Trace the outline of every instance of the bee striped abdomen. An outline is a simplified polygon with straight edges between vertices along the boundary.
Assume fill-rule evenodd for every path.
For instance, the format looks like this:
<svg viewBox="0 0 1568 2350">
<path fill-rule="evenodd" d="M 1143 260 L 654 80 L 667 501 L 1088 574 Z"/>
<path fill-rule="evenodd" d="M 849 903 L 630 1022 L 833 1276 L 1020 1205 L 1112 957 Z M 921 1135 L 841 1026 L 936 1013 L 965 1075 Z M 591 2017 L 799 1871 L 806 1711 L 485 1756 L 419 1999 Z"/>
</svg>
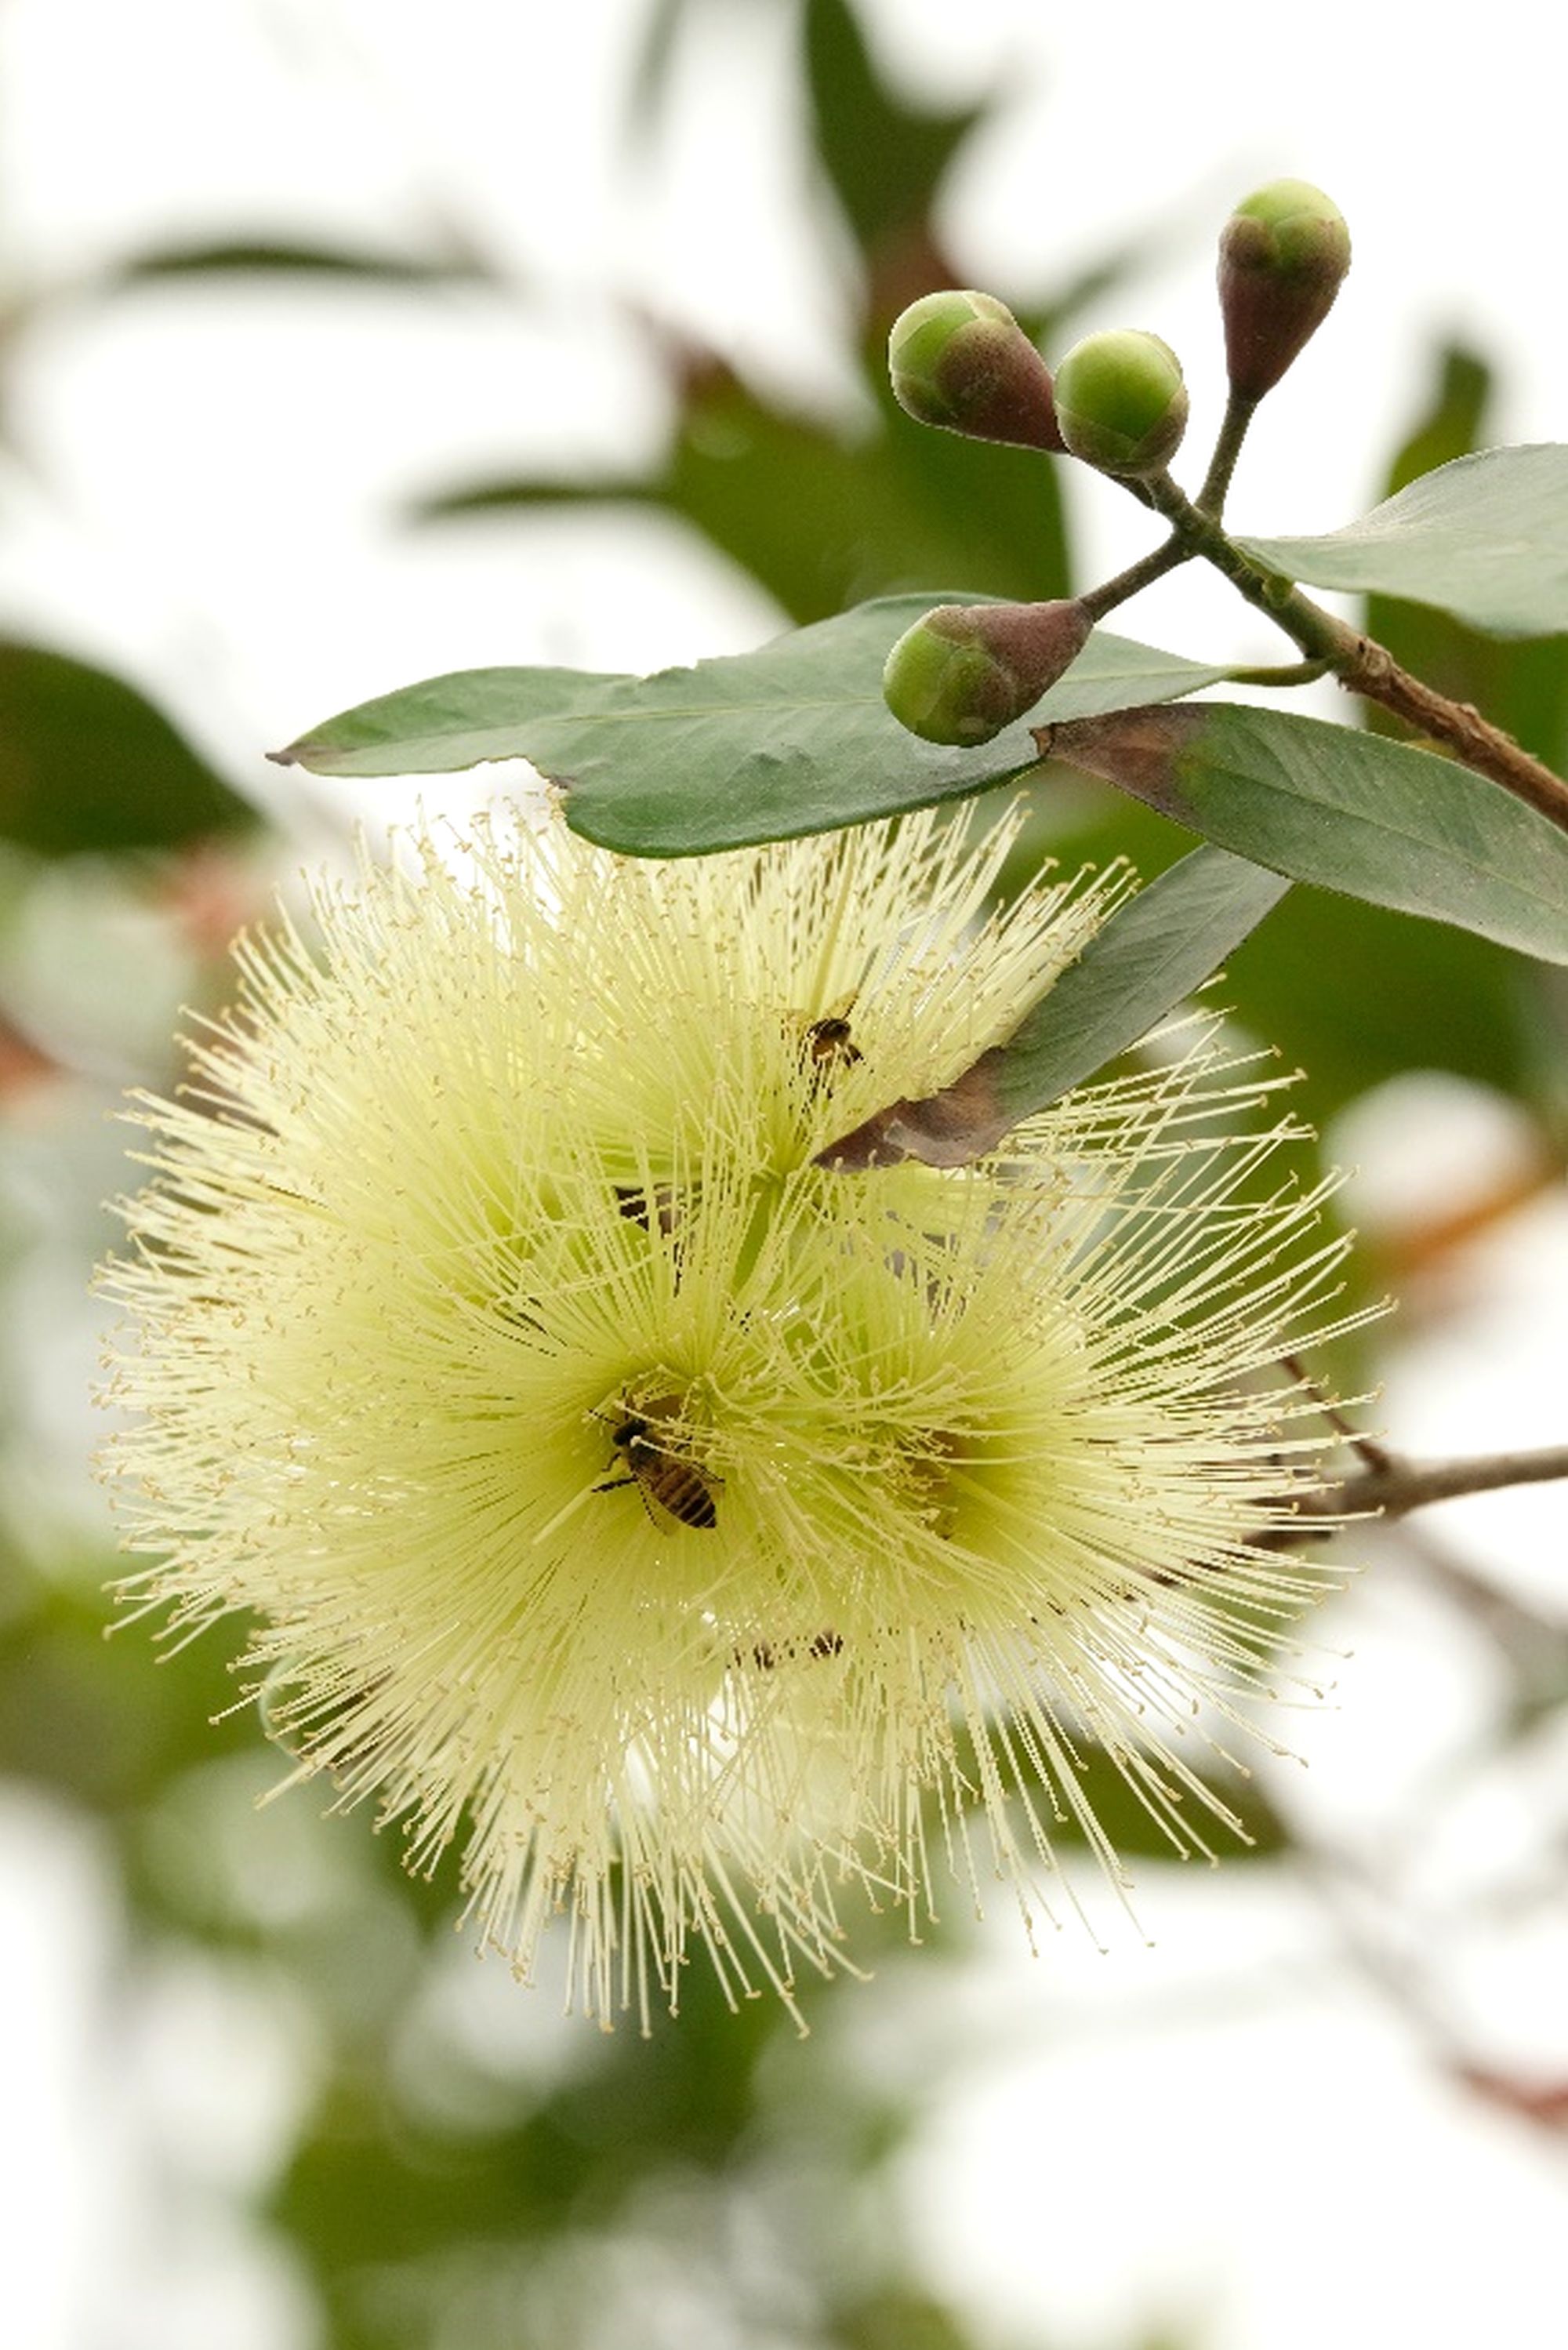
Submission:
<svg viewBox="0 0 1568 2350">
<path fill-rule="evenodd" d="M 625 1460 L 628 1477 L 609 1481 L 604 1487 L 635 1481 L 653 1515 L 655 1505 L 681 1525 L 698 1529 L 713 1529 L 717 1523 L 717 1503 L 709 1474 L 684 1453 L 661 1442 L 656 1431 L 661 1421 L 677 1410 L 679 1399 L 670 1399 L 668 1403 L 655 1404 L 639 1412 L 628 1411 L 613 1431 L 613 1441 Z"/>
</svg>

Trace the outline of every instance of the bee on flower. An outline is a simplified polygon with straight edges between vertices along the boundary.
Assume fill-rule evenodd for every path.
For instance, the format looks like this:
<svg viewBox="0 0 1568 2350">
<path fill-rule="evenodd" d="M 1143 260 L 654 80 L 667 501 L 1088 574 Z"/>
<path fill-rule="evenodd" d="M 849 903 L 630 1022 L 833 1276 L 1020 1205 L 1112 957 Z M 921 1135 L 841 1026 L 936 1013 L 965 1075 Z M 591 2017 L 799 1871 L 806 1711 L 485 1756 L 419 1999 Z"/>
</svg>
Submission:
<svg viewBox="0 0 1568 2350">
<path fill-rule="evenodd" d="M 938 1091 L 1012 1030 L 1131 887 L 1127 875 L 1035 882 L 992 911 L 1009 827 L 973 846 L 936 816 L 693 861 L 634 863 L 497 818 L 461 843 L 419 831 L 398 858 L 315 886 L 312 920 L 241 941 L 235 1008 L 195 1042 L 181 1097 L 137 1101 L 151 1180 L 123 1209 L 130 1243 L 101 1277 L 123 1314 L 109 1391 L 121 1416 L 105 1455 L 138 1568 L 129 1591 L 182 1631 L 244 1609 L 255 1626 L 247 1660 L 296 1769 L 404 1824 L 410 1867 L 430 1870 L 453 1845 L 478 1929 L 526 1978 L 547 1922 L 566 1913 L 574 1997 L 602 2021 L 675 2001 L 689 1958 L 705 1951 L 732 1995 L 854 1961 L 846 1889 L 928 1913 L 950 1866 L 972 1898 L 1000 1877 L 1032 1915 L 1067 1903 L 1053 1830 L 1070 1820 L 1120 1877 L 1082 1789 L 1084 1754 L 1100 1749 L 1183 1852 L 1203 1843 L 1192 1814 L 1224 1809 L 1186 1752 L 1247 1722 L 1319 1571 L 1269 1542 L 1314 1472 L 1308 1397 L 1277 1366 L 1324 1313 L 1341 1246 L 1316 1229 L 1321 1198 L 1261 1176 L 1293 1130 L 1256 1123 L 1269 1084 L 1223 1066 L 1208 1027 L 1180 1057 L 1069 1097 L 970 1167 L 824 1165 L 831 1143 L 892 1101 Z"/>
</svg>

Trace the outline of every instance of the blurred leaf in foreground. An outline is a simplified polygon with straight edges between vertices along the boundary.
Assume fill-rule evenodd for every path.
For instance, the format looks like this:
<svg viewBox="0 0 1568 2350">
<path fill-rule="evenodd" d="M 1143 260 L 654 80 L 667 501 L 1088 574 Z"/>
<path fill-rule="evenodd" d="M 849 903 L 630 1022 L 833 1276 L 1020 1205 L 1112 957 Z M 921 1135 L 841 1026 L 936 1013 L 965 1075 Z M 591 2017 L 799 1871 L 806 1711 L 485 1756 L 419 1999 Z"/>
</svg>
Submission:
<svg viewBox="0 0 1568 2350">
<path fill-rule="evenodd" d="M 13 640 L 0 640 L 0 836 L 45 856 L 173 847 L 190 839 L 258 823 L 258 815 L 204 764 L 164 716 L 134 687 L 109 672 L 64 654 Z"/>
<path fill-rule="evenodd" d="M 324 276 L 395 285 L 438 286 L 483 279 L 484 273 L 475 261 L 462 257 L 431 257 L 317 242 L 275 242 L 259 238 L 237 238 L 233 240 L 177 242 L 148 248 L 127 260 L 109 282 L 110 289 L 140 286 L 173 278 L 189 279 L 215 276 Z"/>
<path fill-rule="evenodd" d="M 802 55 L 814 148 L 859 249 L 861 267 L 854 346 L 862 384 L 861 414 L 830 419 L 744 380 L 721 355 L 659 330 L 657 354 L 674 396 L 676 420 L 664 460 L 639 473 L 596 482 L 568 481 L 526 467 L 432 493 L 416 509 L 424 519 L 484 510 L 648 504 L 683 520 L 753 576 L 797 624 L 810 624 L 868 598 L 947 577 L 970 593 L 1030 600 L 1063 594 L 1069 585 L 1066 539 L 1056 472 L 1030 452 L 971 445 L 924 432 L 897 410 L 887 381 L 886 333 L 908 302 L 955 281 L 934 224 L 935 206 L 951 161 L 992 110 L 990 100 L 957 109 L 922 108 L 881 73 L 855 11 L 843 0 L 802 0 Z M 639 132 L 649 131 L 691 9 L 688 0 L 666 0 L 650 16 L 630 103 Z M 1052 317 L 1018 305 L 1026 330 L 1037 335 L 1121 273 L 1119 257 L 1084 271 L 1064 287 Z"/>
</svg>

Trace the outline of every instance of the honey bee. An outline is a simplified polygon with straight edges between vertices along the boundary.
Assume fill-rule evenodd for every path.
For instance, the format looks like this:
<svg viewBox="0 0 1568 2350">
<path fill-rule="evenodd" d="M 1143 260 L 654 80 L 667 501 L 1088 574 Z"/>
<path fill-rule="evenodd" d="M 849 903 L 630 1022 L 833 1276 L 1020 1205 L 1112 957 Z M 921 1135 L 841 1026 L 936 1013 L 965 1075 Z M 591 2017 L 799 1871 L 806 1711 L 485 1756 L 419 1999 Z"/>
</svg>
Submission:
<svg viewBox="0 0 1568 2350">
<path fill-rule="evenodd" d="M 683 1453 L 662 1443 L 656 1433 L 659 1423 L 679 1415 L 682 1398 L 673 1394 L 652 1401 L 639 1410 L 628 1409 L 613 1430 L 612 1439 L 627 1471 L 601 1482 L 594 1490 L 602 1492 L 636 1483 L 656 1525 L 659 1510 L 683 1526 L 711 1530 L 717 1524 L 717 1504 L 712 1487 L 717 1481 Z"/>
<path fill-rule="evenodd" d="M 856 1000 L 853 995 L 843 1000 L 834 1010 L 806 1024 L 800 1043 L 801 1058 L 814 1084 L 828 1082 L 835 1069 L 846 1069 L 859 1064 L 865 1057 L 853 1039 L 849 1013 Z"/>
<path fill-rule="evenodd" d="M 818 1066 L 833 1061 L 848 1067 L 857 1064 L 865 1057 L 853 1041 L 850 1021 L 841 1014 L 823 1017 L 811 1024 L 806 1033 L 806 1048 L 810 1060 Z"/>
</svg>

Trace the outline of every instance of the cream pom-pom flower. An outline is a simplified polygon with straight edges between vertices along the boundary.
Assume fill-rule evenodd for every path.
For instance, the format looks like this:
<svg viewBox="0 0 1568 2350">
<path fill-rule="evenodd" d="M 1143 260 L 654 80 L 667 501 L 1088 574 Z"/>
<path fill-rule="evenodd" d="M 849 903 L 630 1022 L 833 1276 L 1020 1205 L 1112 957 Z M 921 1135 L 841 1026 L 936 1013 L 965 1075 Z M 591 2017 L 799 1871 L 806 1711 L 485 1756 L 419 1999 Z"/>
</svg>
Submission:
<svg viewBox="0 0 1568 2350">
<path fill-rule="evenodd" d="M 637 864 L 502 822 L 315 887 L 312 921 L 241 941 L 236 1008 L 197 1039 L 181 1098 L 138 1101 L 151 1181 L 123 1207 L 130 1244 L 101 1277 L 126 1316 L 110 1359 L 121 1424 L 105 1451 L 140 1569 L 129 1589 L 179 1632 L 248 1609 L 266 1721 L 298 1766 L 405 1823 L 410 1866 L 430 1868 L 453 1842 L 482 1932 L 526 1976 L 551 1914 L 568 1914 L 574 1996 L 603 2020 L 675 1997 L 688 1956 L 704 1947 L 732 1992 L 841 1962 L 846 1884 L 925 1914 L 950 1864 L 975 1896 L 999 1877 L 1031 1908 L 1064 1895 L 1052 1827 L 1070 1820 L 1117 1872 L 1081 1787 L 1084 1752 L 1100 1748 L 1184 1851 L 1211 1795 L 1181 1742 L 1222 1742 L 1276 1671 L 1280 1627 L 1313 1593 L 1315 1569 L 1268 1544 L 1314 1459 L 1303 1390 L 1278 1365 L 1329 1293 L 1340 1247 L 1316 1229 L 1318 1198 L 1260 1174 L 1292 1129 L 1255 1117 L 1268 1086 L 1221 1066 L 1210 1041 L 1026 1121 L 973 1166 L 832 1171 L 817 1154 L 890 1100 L 930 1095 L 1011 1031 L 1130 885 L 1037 879 L 1003 913 L 988 912 L 1010 831 L 973 847 L 931 816 L 682 864 Z"/>
</svg>

